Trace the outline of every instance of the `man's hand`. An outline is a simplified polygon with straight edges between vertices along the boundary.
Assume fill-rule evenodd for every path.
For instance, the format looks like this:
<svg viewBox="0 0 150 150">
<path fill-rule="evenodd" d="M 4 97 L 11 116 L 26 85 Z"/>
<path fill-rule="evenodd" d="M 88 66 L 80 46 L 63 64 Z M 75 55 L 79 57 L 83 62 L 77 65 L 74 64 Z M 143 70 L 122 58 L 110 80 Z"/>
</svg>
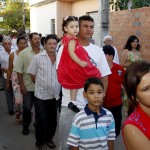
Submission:
<svg viewBox="0 0 150 150">
<path fill-rule="evenodd" d="M 25 85 L 23 84 L 21 85 L 20 86 L 20 90 L 22 95 L 25 95 L 27 91 Z"/>
<path fill-rule="evenodd" d="M 8 82 L 6 82 L 6 90 L 9 91 L 10 89 L 10 83 Z"/>
</svg>

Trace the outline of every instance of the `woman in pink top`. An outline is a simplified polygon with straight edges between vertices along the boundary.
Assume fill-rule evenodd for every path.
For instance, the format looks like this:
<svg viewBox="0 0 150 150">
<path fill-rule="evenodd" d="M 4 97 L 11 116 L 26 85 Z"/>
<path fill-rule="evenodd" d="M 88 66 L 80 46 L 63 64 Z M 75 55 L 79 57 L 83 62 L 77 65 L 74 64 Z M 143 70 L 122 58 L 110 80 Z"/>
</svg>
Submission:
<svg viewBox="0 0 150 150">
<path fill-rule="evenodd" d="M 134 110 L 127 119 L 124 123 L 122 131 L 123 133 L 124 142 L 128 150 L 150 150 L 150 63 L 142 61 L 140 62 L 136 62 L 131 64 L 127 69 L 125 75 L 125 87 L 127 95 L 129 99 L 132 103 L 130 103 L 129 110 L 131 106 L 132 109 L 134 104 Z"/>
</svg>

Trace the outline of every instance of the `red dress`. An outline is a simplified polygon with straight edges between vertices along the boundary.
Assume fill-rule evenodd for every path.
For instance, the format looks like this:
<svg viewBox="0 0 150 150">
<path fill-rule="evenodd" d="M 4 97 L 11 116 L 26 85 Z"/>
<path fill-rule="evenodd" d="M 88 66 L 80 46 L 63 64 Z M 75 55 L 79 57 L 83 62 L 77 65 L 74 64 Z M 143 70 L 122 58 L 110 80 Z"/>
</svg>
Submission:
<svg viewBox="0 0 150 150">
<path fill-rule="evenodd" d="M 72 37 L 66 37 L 66 34 L 63 38 L 62 42 L 64 46 L 63 50 L 58 67 L 57 73 L 58 75 L 58 81 L 61 83 L 62 87 L 69 89 L 76 89 L 83 88 L 86 79 L 87 79 L 91 77 L 96 77 L 100 78 L 101 76 L 100 71 L 96 68 L 98 67 L 94 66 L 90 60 L 90 59 L 87 52 L 86 51 L 81 45 L 77 39 L 78 38 Z M 68 49 L 68 44 L 71 39 L 72 41 L 72 39 L 76 41 L 75 51 L 74 51 L 77 56 L 80 60 L 85 61 L 88 63 L 88 66 L 83 68 L 74 61 L 72 59 L 69 54 Z"/>
</svg>

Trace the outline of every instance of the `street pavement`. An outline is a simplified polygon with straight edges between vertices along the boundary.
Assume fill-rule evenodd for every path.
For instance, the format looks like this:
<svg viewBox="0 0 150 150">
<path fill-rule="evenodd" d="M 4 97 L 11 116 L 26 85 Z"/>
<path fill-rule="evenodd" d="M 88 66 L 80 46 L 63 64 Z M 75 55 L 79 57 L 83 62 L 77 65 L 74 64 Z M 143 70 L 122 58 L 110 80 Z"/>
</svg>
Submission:
<svg viewBox="0 0 150 150">
<path fill-rule="evenodd" d="M 33 123 L 34 123 L 34 116 L 33 114 L 33 119 L 31 123 L 29 128 L 30 132 L 29 135 L 24 136 L 23 134 L 22 136 L 22 125 L 16 125 L 15 120 L 15 115 L 11 116 L 8 113 L 6 105 L 6 101 L 4 91 L 0 91 L 0 150 L 35 150 L 35 138 L 34 133 L 35 135 Z M 125 148 L 122 140 L 122 136 L 120 134 L 116 139 L 114 144 L 115 148 L 115 150 L 125 150 Z M 54 142 L 55 142 L 57 146 L 55 150 L 58 150 L 58 127 L 54 138 Z M 44 150 L 49 150 L 49 149 L 46 144 L 44 147 Z M 125 117 L 124 115 L 123 119 L 123 121 Z"/>
</svg>

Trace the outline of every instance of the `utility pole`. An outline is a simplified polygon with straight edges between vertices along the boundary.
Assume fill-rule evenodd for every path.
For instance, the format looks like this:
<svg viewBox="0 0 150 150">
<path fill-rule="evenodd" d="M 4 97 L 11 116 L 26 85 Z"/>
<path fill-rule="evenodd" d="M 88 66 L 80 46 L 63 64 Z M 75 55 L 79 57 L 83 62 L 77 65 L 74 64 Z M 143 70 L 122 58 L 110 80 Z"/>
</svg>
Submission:
<svg viewBox="0 0 150 150">
<path fill-rule="evenodd" d="M 98 36 L 99 41 L 99 45 L 101 48 L 103 44 L 103 40 L 104 36 L 108 35 L 109 23 L 109 0 L 99 0 L 99 4 L 98 17 L 99 18 L 98 21 L 98 34 L 99 38 Z"/>
</svg>

